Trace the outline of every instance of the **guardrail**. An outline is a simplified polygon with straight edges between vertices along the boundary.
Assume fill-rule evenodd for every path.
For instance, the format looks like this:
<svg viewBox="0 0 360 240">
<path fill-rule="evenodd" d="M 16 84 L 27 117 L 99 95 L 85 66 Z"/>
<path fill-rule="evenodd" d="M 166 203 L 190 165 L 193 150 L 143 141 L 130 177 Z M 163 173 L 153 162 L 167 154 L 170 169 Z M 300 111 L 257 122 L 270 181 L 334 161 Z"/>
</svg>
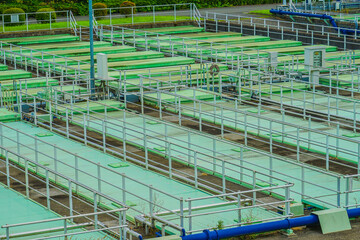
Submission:
<svg viewBox="0 0 360 240">
<path fill-rule="evenodd" d="M 14 69 L 17 69 L 19 65 L 19 67 L 25 69 L 26 71 L 31 70 L 36 72 L 36 76 L 40 77 L 40 73 L 48 72 L 49 77 L 54 76 L 58 73 L 61 73 L 61 75 L 67 75 L 69 76 L 68 72 L 69 70 L 73 71 L 73 75 L 85 74 L 89 72 L 80 68 L 81 64 L 90 64 L 87 62 L 74 60 L 69 57 L 60 56 L 43 51 L 8 43 L 4 42 L 0 42 L 0 58 L 5 65 L 8 63 L 13 65 Z M 61 59 L 64 60 L 65 64 L 61 64 L 57 63 L 57 59 Z M 67 65 L 68 61 L 76 62 L 76 65 Z"/>
<path fill-rule="evenodd" d="M 232 45 L 218 43 L 214 43 L 204 40 L 199 40 L 176 36 L 154 33 L 146 31 L 114 26 L 100 25 L 100 40 L 109 41 L 113 43 L 119 43 L 142 48 L 149 51 L 150 49 L 166 53 L 172 56 L 183 56 L 195 58 L 197 60 L 201 63 L 204 63 L 212 61 L 227 64 L 232 68 L 237 68 L 237 63 L 247 67 L 254 66 L 260 67 L 258 63 L 261 62 L 265 64 L 265 57 L 259 56 L 262 51 L 258 50 L 258 55 L 253 56 L 247 55 L 243 48 L 238 47 L 244 51 L 235 52 L 233 51 L 228 51 L 227 47 Z"/>
<path fill-rule="evenodd" d="M 183 20 L 193 20 L 195 11 L 197 10 L 196 5 L 192 3 L 182 3 L 180 4 L 174 4 L 152 5 L 139 6 L 129 7 L 105 8 L 93 9 L 94 17 L 101 23 L 105 23 L 111 25 L 131 24 L 154 23 L 173 21 L 175 22 Z M 107 12 L 105 16 L 98 16 L 103 14 L 103 12 Z M 131 21 L 122 21 L 128 19 Z"/>
<path fill-rule="evenodd" d="M 130 134 L 129 137 L 124 138 L 127 142 L 130 141 L 129 138 L 132 139 L 135 137 L 137 138 L 137 135 L 133 135 L 133 133 L 129 133 L 134 131 L 134 127 L 132 127 L 130 123 L 126 123 L 125 127 L 129 129 L 127 130 L 120 130 L 123 126 L 124 128 L 125 121 L 121 122 L 122 120 L 118 118 L 117 118 L 119 122 L 115 127 L 114 123 L 115 119 L 113 119 L 109 121 L 111 118 L 108 116 L 106 116 L 106 110 L 105 112 L 105 116 L 101 117 L 101 114 L 96 114 L 91 116 L 91 119 L 94 119 L 91 125 L 92 125 L 94 129 L 102 129 L 102 125 L 109 127 L 109 131 L 106 131 L 107 133 L 115 138 L 118 138 L 119 136 L 114 135 L 109 132 L 113 132 L 116 128 L 116 131 L 121 132 L 125 132 L 126 134 Z M 298 194 L 304 198 L 305 199 L 312 199 L 317 200 L 318 198 L 320 202 L 324 201 L 323 203 L 329 204 L 331 206 L 337 206 L 337 204 L 342 205 L 341 201 L 340 203 L 341 195 L 340 190 L 336 188 L 335 189 L 331 189 L 326 186 L 319 186 L 317 183 L 313 186 L 316 187 L 322 188 L 326 191 L 331 191 L 326 195 L 330 196 L 334 196 L 335 200 L 331 202 L 327 202 L 327 200 L 321 200 L 320 198 L 325 196 L 323 196 L 315 197 L 306 195 L 305 192 L 305 188 L 297 190 L 292 189 L 291 192 Z M 188 149 L 184 146 L 187 146 L 190 142 L 179 145 L 170 142 L 166 144 L 160 144 L 159 147 L 163 147 L 164 145 L 167 149 L 171 148 L 170 153 L 166 150 L 165 154 L 171 154 L 170 157 L 174 156 L 174 158 L 177 154 L 186 155 L 189 150 L 190 152 L 187 157 L 183 157 L 186 159 L 194 159 L 194 155 L 190 153 L 194 151 L 189 148 Z M 260 166 L 244 159 L 241 160 L 245 163 L 241 164 L 241 168 L 243 168 L 244 164 L 249 164 L 254 167 L 260 167 L 265 169 L 262 173 L 263 174 L 269 172 L 271 173 L 274 172 L 281 175 L 281 173 L 280 173 L 274 169 L 271 168 L 271 163 L 270 165 L 270 169 L 267 168 L 263 166 Z M 149 148 L 150 145 L 155 143 L 150 143 L 153 142 L 147 138 L 153 138 L 150 133 L 151 133 L 151 130 L 143 128 L 145 129 L 142 130 L 140 129 L 138 134 L 143 134 L 143 132 L 146 132 L 148 136 L 143 138 L 145 142 L 144 143 L 145 148 L 148 151 L 152 149 L 147 149 L 146 146 Z M 75 121 L 75 119 L 78 119 L 77 124 L 82 125 L 84 121 L 80 119 L 85 118 L 87 117 L 85 116 L 81 117 L 86 113 L 82 113 L 81 115 L 76 116 L 75 114 L 71 117 L 70 118 L 72 110 L 68 109 L 70 107 L 67 107 L 67 115 L 71 120 L 68 121 Z M 205 159 L 201 161 L 202 156 L 205 157 L 204 153 L 199 152 L 197 157 L 198 161 L 196 165 L 199 167 L 203 167 L 202 162 L 207 162 L 207 164 L 211 164 L 211 161 L 207 161 L 206 158 Z M 224 154 L 216 151 L 216 150 L 216 144 L 212 150 L 210 149 L 212 148 L 205 150 L 208 151 L 215 151 L 212 155 L 213 156 L 217 156 L 219 159 L 219 161 L 223 161 L 221 156 L 224 155 L 224 157 L 228 158 L 231 156 L 227 155 L 225 156 Z M 290 162 L 289 163 L 296 165 L 296 162 L 288 159 L 288 160 L 280 158 L 278 156 L 270 154 L 271 155 L 270 159 L 288 162 L 289 160 Z M 179 123 L 181 123 L 180 116 L 182 119 L 180 112 L 186 111 L 187 107 L 186 108 L 183 104 L 181 107 L 179 106 L 175 108 L 178 109 L 179 115 L 176 111 L 175 115 L 179 117 Z M 213 169 L 217 169 L 225 166 L 224 165 L 223 163 L 217 163 L 215 162 L 212 168 L 209 168 L 209 171 L 216 171 Z M 323 173 L 330 176 L 334 176 L 335 181 L 339 181 L 339 184 L 342 180 L 338 179 L 337 175 L 332 173 L 320 170 Z M 308 185 L 312 185 L 311 181 L 304 179 L 299 179 L 301 178 L 295 180 L 302 182 L 302 186 Z M 300 169 L 303 167 L 309 167 L 309 171 L 318 171 L 317 168 L 314 168 L 307 165 L 303 165 L 299 164 Z M 168 173 L 170 178 L 171 177 L 173 173 L 175 175 L 175 170 L 173 170 L 174 172 L 171 172 L 171 164 L 170 159 L 168 164 L 169 164 L 167 168 L 170 169 Z M 171 104 L 167 103 L 169 102 L 163 101 L 163 103 L 158 106 L 166 106 L 167 106 L 167 110 Z M 140 163 L 144 166 L 147 167 L 149 166 L 147 165 L 150 160 L 145 160 Z M 269 158 L 268 154 L 267 154 L 263 152 L 259 152 L 259 150 L 255 150 L 251 147 L 251 151 L 255 151 L 258 153 L 264 154 Z M 237 167 L 235 163 L 230 164 L 235 166 L 233 167 L 229 167 L 232 169 L 231 172 L 234 172 Z M 201 101 L 201 103 L 197 101 L 196 105 L 202 105 L 206 106 L 204 105 L 208 104 Z M 105 145 L 104 142 L 98 142 L 97 146 L 101 147 Z M 159 91 L 153 88 L 144 87 L 144 89 L 152 89 L 149 91 Z M 74 133 L 72 134 L 68 132 L 67 133 L 63 132 L 64 135 L 69 136 L 73 135 Z M 186 148 L 182 151 L 178 152 L 178 147 L 182 148 Z M 88 109 L 84 109 L 87 113 L 92 113 Z M 119 149 L 121 153 L 121 151 L 126 152 L 126 149 Z M 161 117 L 161 107 L 159 107 L 159 113 Z M 109 119 L 109 120 L 105 120 L 106 124 L 101 122 L 105 121 L 100 119 Z M 202 147 L 197 145 L 196 149 L 201 149 Z M 204 115 L 208 115 L 210 113 L 199 113 Z M 139 145 L 139 142 L 135 142 L 132 144 Z M 156 139 L 156 142 L 161 141 L 163 141 L 160 139 Z M 221 128 L 222 134 L 223 134 L 224 127 Z M 192 111 L 196 111 L 198 110 L 190 109 L 188 110 Z M 142 127 L 137 124 L 136 128 Z M 170 137 L 167 137 L 168 141 L 170 141 Z M 276 146 L 276 142 L 273 142 L 274 146 Z M 98 119 L 97 120 L 96 115 L 99 115 Z M 163 91 L 164 93 L 168 93 L 167 91 Z M 248 135 L 247 135 L 250 139 L 252 137 Z M 194 164 L 191 160 L 190 164 Z M 164 154 L 164 151 L 159 153 Z M 157 121 L 153 119 L 152 119 L 151 121 Z M 160 122 L 164 124 L 163 120 Z M 140 95 L 140 99 L 144 99 L 141 97 Z M 59 102 L 55 103 L 59 105 Z M 145 123 L 143 127 L 146 127 Z M 273 132 L 274 135 L 277 132 Z M 211 135 L 207 137 L 211 138 Z M 158 143 L 154 144 L 158 146 Z M 190 144 L 194 145 L 194 142 Z M 286 177 L 286 174 L 282 176 Z M 264 182 L 264 178 L 260 178 L 263 180 Z M 294 180 L 296 179 L 295 178 L 291 178 Z M 114 125 L 114 127 L 109 126 Z M 246 131 L 245 133 L 245 138 L 246 136 Z M 119 111 L 123 111 L 121 110 L 119 109 Z M 200 123 L 201 125 L 201 121 L 200 119 Z M 158 132 L 155 134 L 159 134 Z M 95 126 L 98 125 L 98 127 Z M 146 153 L 145 156 L 147 156 Z M 228 163 L 225 164 L 228 165 Z M 231 175 L 228 176 L 231 177 Z M 341 185 L 343 185 L 342 182 Z M 176 95 L 176 90 L 175 93 Z M 191 99 L 193 98 L 188 98 Z M 195 183 L 196 185 L 196 180 Z"/>
<path fill-rule="evenodd" d="M 343 34 L 338 27 L 338 31 L 334 31 L 334 28 L 322 25 L 299 23 L 278 20 L 245 16 L 226 14 L 211 12 L 206 12 L 203 23 L 206 29 L 211 30 L 216 32 L 220 31 L 234 31 L 249 35 L 257 35 L 268 36 L 274 39 L 284 40 L 285 39 L 301 41 L 305 44 L 320 44 L 335 45 L 346 50 L 351 45 L 351 49 L 358 49 L 359 44 L 354 40 L 358 39 L 358 34 L 350 35 Z"/>
<path fill-rule="evenodd" d="M 356 1 L 331 2 L 320 1 L 318 2 L 313 2 L 310 4 L 306 3 L 305 1 L 300 3 L 294 3 L 290 6 L 279 6 L 276 8 L 284 9 L 288 9 L 288 8 L 300 10 L 313 11 L 332 11 L 332 10 L 336 11 L 340 11 L 345 9 L 358 8 L 359 8 L 360 4 L 359 2 L 355 0 Z"/>
<path fill-rule="evenodd" d="M 126 239 L 126 235 L 122 234 L 123 229 L 127 227 L 126 220 L 126 212 L 127 208 L 118 209 L 100 212 L 84 214 L 77 215 L 69 217 L 62 217 L 51 219 L 20 223 L 12 224 L 7 224 L 0 227 L 5 229 L 6 233 L 4 236 L 0 236 L 1 239 L 4 238 L 8 240 L 15 237 L 21 237 L 29 235 L 32 235 L 34 240 L 41 240 L 57 238 L 63 238 L 67 239 L 69 237 L 78 236 L 84 234 L 89 234 L 96 233 L 104 231 L 116 230 L 120 230 L 120 238 Z M 99 229 L 97 220 L 100 215 L 114 213 L 119 214 L 119 221 L 120 225 L 116 226 L 108 227 L 104 226 Z M 10 232 L 12 229 L 27 226 L 35 229 L 37 224 L 51 223 L 55 223 L 59 221 L 63 222 L 63 227 L 46 228 L 27 232 L 20 232 L 12 234 Z M 79 218 L 84 218 L 93 217 L 96 219 L 94 223 L 90 222 L 88 223 L 76 224 L 70 223 L 67 221 L 75 221 Z M 85 230 L 78 232 L 74 232 L 68 233 L 68 231 L 75 229 L 79 229 L 91 226 L 95 225 L 95 230 Z M 54 235 L 45 237 L 36 237 L 37 234 L 48 233 L 55 233 Z M 61 234 L 55 234 L 60 231 L 64 232 Z"/>
<path fill-rule="evenodd" d="M 73 27 L 76 22 L 70 10 L 65 11 L 39 12 L 22 13 L 6 14 L 0 14 L 1 25 L 0 29 L 2 33 L 8 32 L 23 31 L 46 30 L 51 30 L 61 28 L 68 28 Z"/>
<path fill-rule="evenodd" d="M 70 236 L 95 232 L 109 231 L 113 234 L 124 237 L 128 231 L 126 222 L 125 213 L 128 208 L 125 204 L 102 193 L 88 186 L 66 176 L 24 156 L 21 155 L 19 151 L 15 152 L 1 145 L 0 150 L 2 158 L 0 164 L 5 170 L 0 172 L 5 179 L 5 185 L 9 188 L 20 185 L 25 188 L 25 196 L 30 199 L 38 199 L 39 195 L 44 197 L 46 201 L 45 207 L 52 211 L 59 211 L 59 206 L 68 211 L 69 217 L 63 217 L 26 223 L 8 224 L 1 226 L 6 232 L 5 236 L 0 236 L 1 239 L 6 239 L 49 232 L 59 232 L 63 231 L 65 233 L 58 235 L 54 235 L 48 238 L 64 236 Z M 32 231 L 21 230 L 16 230 L 16 233 L 11 233 L 11 229 L 31 225 L 36 229 L 36 224 L 48 222 L 64 221 L 63 227 L 48 229 L 39 229 Z M 116 224 L 111 224 L 107 227 L 101 224 L 98 220 L 98 215 L 105 215 L 110 219 L 114 219 Z M 83 210 L 73 204 L 76 201 L 95 210 L 94 212 L 85 214 L 81 213 Z M 68 203 L 63 203 L 57 198 L 58 194 L 65 195 L 68 199 Z M 120 209 L 116 209 L 107 203 L 111 202 L 124 207 Z M 67 231 L 74 228 L 83 230 L 76 233 L 68 233 Z M 32 185 L 30 181 L 37 181 L 42 184 L 36 185 Z M 57 185 L 51 181 L 55 179 L 63 184 Z M 84 199 L 83 193 L 88 193 L 88 197 Z M 84 227 L 92 228 L 85 231 Z M 31 173 L 41 173 L 38 176 Z M 113 213 L 119 213 L 118 217 Z M 37 239 L 49 239 L 41 237 Z"/>
<path fill-rule="evenodd" d="M 341 127 L 351 129 L 355 132 L 360 131 L 358 126 L 360 118 L 357 108 L 360 101 L 352 98 L 338 95 L 334 95 L 344 88 L 330 86 L 334 83 L 336 84 L 336 79 L 330 79 L 330 85 L 313 84 L 304 81 L 291 78 L 285 78 L 285 76 L 268 75 L 253 70 L 253 73 L 239 76 L 231 73 L 220 73 L 220 80 L 217 85 L 221 96 L 223 85 L 221 80 L 227 77 L 232 79 L 232 85 L 237 88 L 234 94 L 243 102 L 258 107 L 268 109 L 273 108 L 267 104 L 278 103 L 273 109 L 277 112 L 280 105 L 280 112 L 286 111 L 290 106 L 301 109 L 298 113 L 292 112 L 297 116 L 304 119 L 311 118 L 317 121 L 323 121 L 329 125 L 336 124 Z M 315 89 L 319 87 L 327 88 L 330 94 L 321 92 Z M 323 118 L 311 115 L 310 111 L 323 115 Z M 334 117 L 347 121 L 334 123 Z M 356 89 L 356 84 L 352 80 L 347 82 Z M 348 108 L 344 108 L 343 102 L 346 102 Z M 354 91 L 350 93 L 354 96 Z M 258 102 L 251 101 L 256 99 Z M 212 85 L 213 89 L 216 86 Z M 226 94 L 222 97 L 227 97 Z"/>
<path fill-rule="evenodd" d="M 212 118 L 214 123 L 221 124 L 222 136 L 224 131 L 224 125 L 236 129 L 240 129 L 251 132 L 256 135 L 262 135 L 266 133 L 271 133 L 281 135 L 281 140 L 272 139 L 277 141 L 284 142 L 286 137 L 290 141 L 295 141 L 298 149 L 303 148 L 311 151 L 312 147 L 317 149 L 326 156 L 326 162 L 329 163 L 330 156 L 339 156 L 343 155 L 344 159 L 349 160 L 355 163 L 359 161 L 360 141 L 355 139 L 339 136 L 333 133 L 315 130 L 308 127 L 298 125 L 284 120 L 285 111 L 278 115 L 282 120 L 278 119 L 274 119 L 264 116 L 258 108 L 257 113 L 251 113 L 236 106 L 242 101 L 234 99 L 222 104 L 217 102 L 216 95 L 214 92 L 214 101 L 210 102 L 201 101 L 193 98 L 187 97 L 193 101 L 214 110 L 202 114 L 209 122 Z M 197 106 L 192 107 L 187 105 L 183 106 L 180 101 L 166 103 L 168 112 L 171 106 L 172 111 L 180 114 L 180 109 L 187 110 L 193 113 L 201 114 Z M 150 87 L 145 86 L 140 87 L 150 91 L 154 91 L 168 94 L 177 98 L 188 98 L 173 92 L 169 92 L 157 89 L 155 85 Z M 322 141 L 299 135 L 300 132 L 308 132 L 312 136 L 322 137 L 327 140 L 326 143 Z M 340 146 L 339 141 L 343 141 L 347 147 L 354 146 L 354 149 L 346 149 Z M 160 98 L 160 94 L 153 99 L 159 104 Z M 144 94 L 141 92 L 140 100 L 143 102 Z M 150 77 L 142 77 L 145 79 L 155 79 Z M 250 122 L 246 119 L 254 119 Z M 329 142 L 330 138 L 335 140 Z M 297 159 L 299 162 L 299 151 Z"/>
<path fill-rule="evenodd" d="M 173 21 L 174 22 L 188 20 L 195 20 L 199 25 L 201 15 L 194 3 L 183 3 L 179 4 L 149 5 L 144 6 L 124 7 L 115 8 L 93 9 L 94 21 L 95 22 L 94 27 L 98 26 L 97 22 L 111 25 L 124 24 L 132 24 L 157 23 Z M 4 14 L 0 14 L 0 31 L 4 33 L 7 32 L 29 31 L 42 30 L 50 30 L 64 28 L 69 28 L 73 30 L 76 37 L 78 34 L 79 25 L 71 10 L 67 10 L 65 11 L 37 12 L 24 13 Z M 99 13 L 105 11 L 108 13 L 104 16 L 99 16 Z"/>
<path fill-rule="evenodd" d="M 186 210 L 183 205 L 184 201 L 183 197 L 176 197 L 171 194 L 167 193 L 165 189 L 160 189 L 141 182 L 117 171 L 109 168 L 100 163 L 95 163 L 76 154 L 74 154 L 56 145 L 50 144 L 45 141 L 0 123 L 3 134 L 4 131 L 16 133 L 17 137 L 13 138 L 1 134 L 1 142 L 5 147 L 9 141 L 17 144 L 17 154 L 20 155 L 24 151 L 33 151 L 35 158 L 33 161 L 37 162 L 41 159 L 48 161 L 54 161 L 51 167 L 55 172 L 62 171 L 63 168 L 67 169 L 65 175 L 75 177 L 76 181 L 82 182 L 87 184 L 94 180 L 99 192 L 106 188 L 111 188 L 114 194 L 122 193 L 120 197 L 122 202 L 126 202 L 127 197 L 134 199 L 134 197 L 145 205 L 145 209 L 141 210 L 141 203 L 138 207 L 134 206 L 129 208 L 135 213 L 144 214 L 144 221 L 150 226 L 154 226 L 152 222 L 157 221 L 178 231 L 182 231 L 184 222 L 187 217 L 184 213 Z M 40 144 L 50 146 L 54 148 L 54 154 L 48 152 L 46 153 L 38 150 Z M 135 191 L 134 187 L 128 188 L 128 183 L 132 186 L 137 185 L 149 190 L 149 194 L 145 194 Z M 89 166 L 94 166 L 97 171 L 85 171 L 78 167 L 80 163 L 85 163 Z M 122 179 L 121 186 L 109 182 L 104 176 L 112 176 L 112 179 Z M 18 140 L 25 137 L 32 139 L 35 144 L 31 146 L 23 143 Z M 49 128 L 53 131 L 60 133 L 63 131 L 54 124 Z M 274 191 L 275 190 L 264 188 L 256 188 L 253 192 L 268 191 Z M 63 153 L 67 153 L 66 163 L 58 157 Z M 50 176 L 57 184 L 63 184 L 61 179 Z M 261 200 L 256 200 L 256 193 L 254 193 L 255 198 L 253 200 L 256 204 L 252 206 L 254 209 Z M 291 185 L 275 186 L 276 189 L 285 189 Z M 159 202 L 164 196 L 168 196 L 166 204 Z M 35 124 L 46 127 L 39 119 Z M 77 139 L 80 137 L 70 133 L 69 137 Z M 106 148 L 106 152 L 119 154 L 119 153 Z M 127 155 L 125 159 L 135 161 L 131 156 Z M 175 206 L 180 206 L 175 209 L 169 208 L 169 205 Z M 95 145 L 89 141 L 84 142 L 89 145 Z M 266 203 L 266 206 L 273 206 L 273 203 Z M 241 192 L 236 192 L 242 196 L 246 196 Z M 213 207 L 226 203 L 227 202 L 216 204 Z M 41 170 L 34 173 L 42 174 Z M 55 110 L 55 104 L 51 111 Z M 83 140 L 87 138 L 85 133 Z M 107 195 L 113 195 L 108 191 Z M 86 191 L 81 193 L 86 195 Z M 17 157 L 12 155 L 8 157 Z M 195 231 L 201 231 L 200 228 Z M 65 136 L 66 132 L 62 132 Z M 165 215 L 160 214 L 166 212 Z M 235 203 L 234 208 L 237 208 Z M 234 203 L 229 202 L 230 205 Z M 95 144 L 97 146 L 103 146 Z"/>
</svg>

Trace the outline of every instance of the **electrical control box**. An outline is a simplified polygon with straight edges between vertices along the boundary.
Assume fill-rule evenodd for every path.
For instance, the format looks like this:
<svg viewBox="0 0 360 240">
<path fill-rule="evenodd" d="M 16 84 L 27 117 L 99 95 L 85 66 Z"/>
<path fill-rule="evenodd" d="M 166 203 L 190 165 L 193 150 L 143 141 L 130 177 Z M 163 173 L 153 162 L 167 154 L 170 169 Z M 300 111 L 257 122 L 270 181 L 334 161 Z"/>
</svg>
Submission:
<svg viewBox="0 0 360 240">
<path fill-rule="evenodd" d="M 269 52 L 268 57 L 268 63 L 269 65 L 267 66 L 272 67 L 277 67 L 278 63 L 278 52 Z"/>
<path fill-rule="evenodd" d="M 306 47 L 305 50 L 305 65 L 307 69 L 313 69 L 325 67 L 325 47 Z"/>
<path fill-rule="evenodd" d="M 11 23 L 19 23 L 20 21 L 20 14 L 11 14 L 10 17 Z"/>
<path fill-rule="evenodd" d="M 341 2 L 337 1 L 336 3 L 335 1 L 335 10 L 340 10 L 341 6 Z"/>
<path fill-rule="evenodd" d="M 98 53 L 97 55 L 96 53 L 97 61 L 97 78 L 103 80 L 108 80 L 108 64 L 107 55 L 103 53 Z"/>
</svg>

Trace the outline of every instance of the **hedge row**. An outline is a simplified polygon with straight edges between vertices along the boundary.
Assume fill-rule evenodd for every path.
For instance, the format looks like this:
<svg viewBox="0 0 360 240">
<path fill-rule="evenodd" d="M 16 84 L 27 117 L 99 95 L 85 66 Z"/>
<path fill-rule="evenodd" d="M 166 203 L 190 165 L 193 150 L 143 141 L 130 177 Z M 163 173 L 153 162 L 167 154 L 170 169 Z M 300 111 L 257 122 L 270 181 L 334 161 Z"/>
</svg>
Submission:
<svg viewBox="0 0 360 240">
<path fill-rule="evenodd" d="M 57 11 L 70 10 L 76 15 L 87 15 L 88 11 L 88 1 L 80 0 L 20 0 L 14 1 L 4 0 L 0 0 L 0 13 L 3 13 L 6 9 L 13 8 L 20 8 L 27 12 L 35 12 L 39 10 L 39 8 L 52 8 Z M 218 7 L 222 7 L 244 5 L 265 4 L 274 3 L 278 3 L 282 0 L 132 0 L 137 6 L 156 5 L 174 4 L 185 3 L 191 2 L 196 4 L 200 8 Z M 104 3 L 107 7 L 112 8 L 118 8 L 124 0 L 93 0 L 94 3 Z M 146 11 L 150 9 L 136 9 L 139 11 Z M 165 8 L 161 10 L 167 10 Z"/>
<path fill-rule="evenodd" d="M 5 25 L 10 26 L 22 25 L 25 24 L 26 19 L 26 15 L 24 10 L 20 8 L 9 8 L 3 11 L 4 15 L 5 13 L 4 20 Z M 38 10 L 36 15 L 34 16 L 38 23 L 47 23 L 56 21 L 56 14 L 52 8 L 42 8 Z M 16 22 L 13 22 L 11 18 L 12 16 L 10 15 L 18 15 L 18 18 Z"/>
</svg>

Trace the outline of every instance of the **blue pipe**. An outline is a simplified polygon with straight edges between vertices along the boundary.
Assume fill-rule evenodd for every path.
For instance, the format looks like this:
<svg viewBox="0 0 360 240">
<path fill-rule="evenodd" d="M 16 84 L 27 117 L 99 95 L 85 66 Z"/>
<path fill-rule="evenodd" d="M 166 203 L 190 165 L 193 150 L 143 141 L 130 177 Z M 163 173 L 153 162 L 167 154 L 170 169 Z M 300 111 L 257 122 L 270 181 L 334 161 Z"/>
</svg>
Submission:
<svg viewBox="0 0 360 240">
<path fill-rule="evenodd" d="M 310 215 L 302 217 L 295 218 L 282 220 L 278 221 L 249 225 L 227 229 L 210 231 L 209 230 L 205 230 L 201 233 L 183 236 L 182 235 L 182 240 L 215 240 L 227 238 L 256 233 L 273 231 L 278 230 L 284 229 L 288 229 L 301 226 L 315 224 L 319 222 L 317 215 Z M 347 210 L 348 216 L 350 218 L 356 217 L 360 216 L 360 208 L 353 209 Z"/>
<path fill-rule="evenodd" d="M 339 29 L 342 34 L 354 34 L 355 32 L 359 35 L 360 31 L 349 29 L 343 28 L 338 27 L 334 18 L 331 16 L 324 14 L 317 14 L 305 13 L 301 13 L 289 11 L 280 10 L 272 9 L 271 8 L 270 13 L 282 15 L 290 15 L 299 16 L 316 18 L 323 19 L 328 19 L 333 27 L 338 31 Z"/>
</svg>

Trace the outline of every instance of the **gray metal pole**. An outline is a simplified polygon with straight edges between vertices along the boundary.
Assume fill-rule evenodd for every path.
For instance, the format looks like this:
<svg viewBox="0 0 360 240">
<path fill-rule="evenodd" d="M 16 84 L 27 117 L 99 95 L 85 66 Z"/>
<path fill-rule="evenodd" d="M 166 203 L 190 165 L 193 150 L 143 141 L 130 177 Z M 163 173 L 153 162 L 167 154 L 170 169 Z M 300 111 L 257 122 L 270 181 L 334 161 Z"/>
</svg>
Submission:
<svg viewBox="0 0 360 240">
<path fill-rule="evenodd" d="M 90 61 L 91 59 L 90 68 L 90 82 L 91 94 L 93 95 L 95 92 L 95 78 L 94 59 L 94 55 L 93 36 L 93 13 L 92 4 L 92 0 L 89 0 L 89 24 L 90 42 Z"/>
</svg>

